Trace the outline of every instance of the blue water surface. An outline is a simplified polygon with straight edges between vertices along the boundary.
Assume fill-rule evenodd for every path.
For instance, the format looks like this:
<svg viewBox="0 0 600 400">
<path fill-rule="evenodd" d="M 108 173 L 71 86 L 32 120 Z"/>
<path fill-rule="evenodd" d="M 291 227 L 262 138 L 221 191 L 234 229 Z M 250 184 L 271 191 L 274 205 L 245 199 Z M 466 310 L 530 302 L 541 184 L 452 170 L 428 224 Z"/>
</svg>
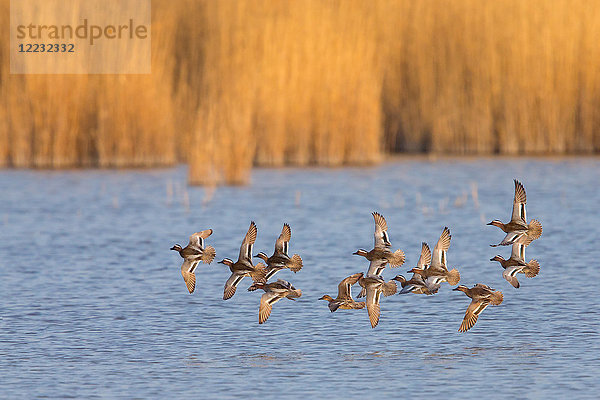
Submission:
<svg viewBox="0 0 600 400">
<path fill-rule="evenodd" d="M 598 398 L 600 387 L 600 332 L 598 242 L 600 235 L 600 160 L 596 158 L 533 159 L 439 159 L 406 158 L 370 168 L 254 170 L 250 186 L 209 189 L 185 186 L 186 168 L 140 171 L 0 171 L 0 397 L 8 399 L 43 398 L 372 398 Z M 423 240 L 434 246 L 444 226 L 451 228 L 452 241 L 448 256 L 450 266 L 460 269 L 463 284 L 484 283 L 504 292 L 504 303 L 486 309 L 469 333 L 457 332 L 470 299 L 444 283 L 437 296 L 397 295 L 382 299 L 382 316 L 378 327 L 371 329 L 366 310 L 339 310 L 333 314 L 319 297 L 327 293 L 335 296 L 340 279 L 366 269 L 369 263 L 352 253 L 360 247 L 369 249 L 373 242 L 373 210 L 386 216 L 392 246 L 406 251 L 407 263 L 398 269 L 385 268 L 386 280 L 415 266 Z M 216 260 L 235 257 L 251 219 L 259 225 L 255 250 L 271 253 L 284 221 L 292 225 L 291 253 L 301 254 L 305 266 L 297 275 L 288 270 L 278 273 L 304 292 L 299 301 L 279 301 L 266 324 L 258 325 L 259 292 L 246 292 L 251 280 L 246 277 L 231 300 L 222 301 L 223 285 L 230 271 Z M 543 236 L 526 249 L 526 257 L 540 261 L 541 273 L 531 280 L 520 274 L 521 288 L 516 290 L 502 278 L 499 264 L 488 260 L 496 254 L 509 258 L 510 247 L 490 248 L 504 237 L 500 229 L 484 225 L 493 219 L 509 220 L 512 204 L 514 177 L 522 181 L 527 189 L 527 216 L 543 222 Z M 196 293 L 189 295 L 180 274 L 181 257 L 169 249 L 175 242 L 185 245 L 191 233 L 208 228 L 215 230 L 207 242 L 218 250 L 215 263 L 198 266 Z"/>
</svg>

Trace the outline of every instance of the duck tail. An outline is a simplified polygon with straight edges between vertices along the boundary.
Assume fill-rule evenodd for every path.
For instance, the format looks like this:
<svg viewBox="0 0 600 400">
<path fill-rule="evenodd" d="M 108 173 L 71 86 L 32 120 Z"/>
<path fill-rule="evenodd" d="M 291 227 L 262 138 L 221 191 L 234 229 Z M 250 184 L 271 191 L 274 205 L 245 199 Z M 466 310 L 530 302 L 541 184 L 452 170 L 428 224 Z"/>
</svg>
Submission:
<svg viewBox="0 0 600 400">
<path fill-rule="evenodd" d="M 254 267 L 254 271 L 250 272 L 250 276 L 253 280 L 254 282 L 265 283 L 266 281 L 266 269 L 264 265 L 265 264 L 259 263 Z"/>
<path fill-rule="evenodd" d="M 301 257 L 297 254 L 294 254 L 291 258 L 290 267 L 289 265 L 290 270 L 294 272 L 295 273 L 301 270 L 303 266 L 303 262 Z"/>
<path fill-rule="evenodd" d="M 526 245 L 528 245 L 534 240 L 538 239 L 542 234 L 543 229 L 541 224 L 538 220 L 534 219 L 532 220 L 531 220 L 528 226 L 528 235 L 527 233 L 528 239 Z"/>
<path fill-rule="evenodd" d="M 525 273 L 526 277 L 531 278 L 537 276 L 540 270 L 540 266 L 538 261 L 534 259 L 531 259 L 527 265 L 523 270 L 524 274 Z"/>
<path fill-rule="evenodd" d="M 455 268 L 451 270 L 450 270 L 447 275 L 447 282 L 451 285 L 457 285 L 460 280 L 460 275 L 459 271 Z"/>
<path fill-rule="evenodd" d="M 397 290 L 397 286 L 395 282 L 391 280 L 383 284 L 383 289 L 382 291 L 385 297 L 390 296 L 396 294 Z"/>
<path fill-rule="evenodd" d="M 491 305 L 500 305 L 503 301 L 503 296 L 502 292 L 498 291 L 494 291 L 490 298 Z"/>
<path fill-rule="evenodd" d="M 208 246 L 204 248 L 201 259 L 203 263 L 210 264 L 214 259 L 216 255 L 216 251 L 214 247 L 210 246 Z"/>
<path fill-rule="evenodd" d="M 402 250 L 398 249 L 392 255 L 389 261 L 391 267 L 395 268 L 399 267 L 404 264 L 405 260 L 405 254 Z"/>
</svg>

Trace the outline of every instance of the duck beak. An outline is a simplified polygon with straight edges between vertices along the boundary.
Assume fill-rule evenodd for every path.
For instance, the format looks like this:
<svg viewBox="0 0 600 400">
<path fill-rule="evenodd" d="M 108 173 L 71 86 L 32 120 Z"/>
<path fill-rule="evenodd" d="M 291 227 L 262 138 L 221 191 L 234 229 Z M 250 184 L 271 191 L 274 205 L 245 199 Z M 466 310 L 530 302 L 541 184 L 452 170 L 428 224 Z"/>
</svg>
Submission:
<svg viewBox="0 0 600 400">
<path fill-rule="evenodd" d="M 171 250 L 176 250 L 176 246 L 174 246 L 169 249 Z"/>
<path fill-rule="evenodd" d="M 491 261 L 495 261 L 496 257 L 494 257 L 489 260 Z"/>
<path fill-rule="evenodd" d="M 225 264 L 224 261 L 225 260 L 220 260 L 222 261 L 218 261 L 218 263 Z"/>
<path fill-rule="evenodd" d="M 355 255 L 358 255 L 359 253 L 359 251 L 357 251 L 351 254 Z"/>
<path fill-rule="evenodd" d="M 458 286 L 457 288 L 452 289 L 452 291 L 458 291 L 459 290 Z"/>
<path fill-rule="evenodd" d="M 259 258 L 259 257 L 258 253 L 257 255 L 252 256 L 255 258 Z"/>
<path fill-rule="evenodd" d="M 493 222 L 489 222 L 491 223 L 487 223 L 486 225 L 493 225 Z"/>
</svg>

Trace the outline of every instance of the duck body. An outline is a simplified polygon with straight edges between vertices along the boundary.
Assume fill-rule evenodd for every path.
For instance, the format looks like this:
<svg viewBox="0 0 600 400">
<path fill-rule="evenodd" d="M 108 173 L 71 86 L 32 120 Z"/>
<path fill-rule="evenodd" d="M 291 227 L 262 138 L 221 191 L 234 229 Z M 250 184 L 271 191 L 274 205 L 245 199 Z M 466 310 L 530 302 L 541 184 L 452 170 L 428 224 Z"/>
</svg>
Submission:
<svg viewBox="0 0 600 400">
<path fill-rule="evenodd" d="M 503 299 L 503 295 L 500 291 L 496 291 L 488 286 L 483 284 L 477 284 L 471 288 L 461 285 L 453 289 L 455 291 L 461 291 L 471 298 L 472 300 L 466 311 L 465 315 L 458 331 L 461 332 L 466 332 L 474 326 L 478 319 L 478 317 L 481 313 L 489 304 L 498 305 L 502 303 Z"/>
</svg>

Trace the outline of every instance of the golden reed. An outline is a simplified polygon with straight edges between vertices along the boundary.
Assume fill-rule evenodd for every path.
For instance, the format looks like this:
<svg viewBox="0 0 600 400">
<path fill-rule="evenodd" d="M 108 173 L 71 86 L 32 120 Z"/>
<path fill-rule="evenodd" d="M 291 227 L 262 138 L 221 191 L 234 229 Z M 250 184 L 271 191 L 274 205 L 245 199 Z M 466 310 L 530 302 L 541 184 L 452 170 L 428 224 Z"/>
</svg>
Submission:
<svg viewBox="0 0 600 400">
<path fill-rule="evenodd" d="M 385 151 L 426 152 L 458 154 L 536 154 L 591 153 L 600 151 L 600 50 L 594 38 L 600 37 L 600 0 L 547 1 L 519 0 L 377 0 L 373 1 L 269 0 L 154 0 L 153 4 L 152 75 L 9 75 L 7 34 L 0 38 L 0 166 L 49 168 L 154 166 L 188 162 L 190 183 L 244 183 L 252 166 L 364 164 L 378 162 Z M 9 0 L 0 0 L 0 27 L 9 25 Z"/>
</svg>

